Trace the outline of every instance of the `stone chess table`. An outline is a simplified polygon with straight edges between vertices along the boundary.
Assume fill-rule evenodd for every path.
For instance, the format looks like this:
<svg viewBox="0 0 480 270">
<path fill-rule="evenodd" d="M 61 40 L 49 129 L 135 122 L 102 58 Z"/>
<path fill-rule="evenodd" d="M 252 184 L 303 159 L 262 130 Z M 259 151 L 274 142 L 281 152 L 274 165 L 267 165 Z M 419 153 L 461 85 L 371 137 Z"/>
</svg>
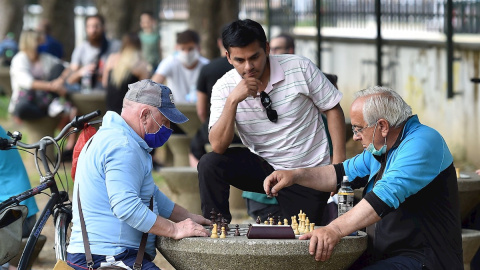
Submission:
<svg viewBox="0 0 480 270">
<path fill-rule="evenodd" d="M 234 236 L 235 224 L 231 224 L 226 238 L 192 237 L 176 240 L 165 237 L 157 237 L 156 247 L 173 267 L 180 269 L 253 269 L 257 270 L 266 269 L 300 269 L 304 270 L 313 269 L 346 269 L 367 249 L 367 233 L 359 232 L 358 236 L 347 236 L 343 238 L 334 250 L 330 260 L 323 262 L 317 262 L 308 252 L 309 240 L 291 239 L 249 239 L 245 236 L 248 229 L 248 224 L 240 224 L 240 236 Z"/>
</svg>

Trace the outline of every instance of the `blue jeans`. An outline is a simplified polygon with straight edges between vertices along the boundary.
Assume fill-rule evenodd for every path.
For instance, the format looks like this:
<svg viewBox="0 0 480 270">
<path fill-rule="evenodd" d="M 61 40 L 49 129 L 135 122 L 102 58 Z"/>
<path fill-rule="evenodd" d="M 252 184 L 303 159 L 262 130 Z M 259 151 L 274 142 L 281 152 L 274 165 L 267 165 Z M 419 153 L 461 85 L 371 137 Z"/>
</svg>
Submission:
<svg viewBox="0 0 480 270">
<path fill-rule="evenodd" d="M 363 270 L 383 270 L 387 269 L 392 270 L 417 270 L 415 269 L 421 270 L 426 268 L 423 268 L 423 263 L 413 258 L 405 256 L 396 256 L 390 258 L 378 261 L 372 265 L 363 268 Z"/>
<path fill-rule="evenodd" d="M 67 261 L 68 265 L 77 270 L 83 270 L 88 269 L 86 262 L 86 258 L 84 253 L 67 253 Z M 133 265 L 135 261 L 138 251 L 135 249 L 126 249 L 125 251 L 119 254 L 114 256 L 116 261 L 123 261 L 123 263 L 133 269 Z M 142 263 L 142 269 L 153 270 L 160 270 L 152 261 L 149 255 L 145 253 Z M 106 256 L 102 255 L 98 255 L 92 254 L 92 258 L 94 263 L 93 268 L 95 269 L 99 267 L 102 262 L 106 262 Z"/>
</svg>

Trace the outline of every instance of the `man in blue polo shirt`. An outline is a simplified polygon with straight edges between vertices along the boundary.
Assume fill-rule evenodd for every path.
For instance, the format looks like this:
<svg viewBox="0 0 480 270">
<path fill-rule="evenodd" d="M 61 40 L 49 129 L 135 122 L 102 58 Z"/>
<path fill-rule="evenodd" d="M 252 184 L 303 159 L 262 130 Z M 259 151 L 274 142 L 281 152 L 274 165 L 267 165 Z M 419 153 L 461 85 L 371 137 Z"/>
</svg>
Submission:
<svg viewBox="0 0 480 270">
<path fill-rule="evenodd" d="M 103 119 L 102 126 L 96 134 L 85 144 L 79 157 L 75 180 L 73 201 L 73 226 L 68 250 L 67 263 L 75 269 L 86 269 L 86 261 L 76 196 L 80 196 L 88 239 L 94 263 L 93 268 L 99 267 L 102 262 L 121 261 L 130 268 L 134 263 L 143 233 L 149 232 L 142 269 L 160 269 L 151 262 L 155 256 L 155 235 L 170 237 L 176 239 L 192 236 L 208 236 L 209 232 L 200 224 L 210 225 L 210 221 L 199 215 L 193 214 L 170 200 L 156 186 L 152 177 L 152 163 L 150 151 L 163 145 L 171 135 L 170 122 L 183 123 L 189 120 L 175 108 L 172 94 L 169 88 L 149 80 L 142 80 L 128 86 L 129 90 L 125 96 L 121 116 L 113 112 L 107 112 Z M 153 196 L 153 212 L 147 206 Z"/>
</svg>

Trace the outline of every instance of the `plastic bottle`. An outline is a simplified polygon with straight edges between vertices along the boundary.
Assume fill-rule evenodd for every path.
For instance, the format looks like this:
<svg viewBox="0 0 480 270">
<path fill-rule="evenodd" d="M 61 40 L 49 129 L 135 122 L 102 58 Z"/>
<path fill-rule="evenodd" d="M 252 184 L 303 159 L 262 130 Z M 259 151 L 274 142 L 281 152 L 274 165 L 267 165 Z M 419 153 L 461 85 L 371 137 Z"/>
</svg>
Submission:
<svg viewBox="0 0 480 270">
<path fill-rule="evenodd" d="M 343 180 L 341 186 L 341 187 L 338 191 L 338 217 L 339 217 L 347 212 L 354 207 L 354 192 L 350 185 L 350 183 L 348 180 L 348 176 L 343 176 Z"/>
<path fill-rule="evenodd" d="M 92 74 L 89 72 L 88 72 L 84 74 L 81 80 L 82 92 L 83 93 L 90 93 L 92 89 Z"/>
</svg>

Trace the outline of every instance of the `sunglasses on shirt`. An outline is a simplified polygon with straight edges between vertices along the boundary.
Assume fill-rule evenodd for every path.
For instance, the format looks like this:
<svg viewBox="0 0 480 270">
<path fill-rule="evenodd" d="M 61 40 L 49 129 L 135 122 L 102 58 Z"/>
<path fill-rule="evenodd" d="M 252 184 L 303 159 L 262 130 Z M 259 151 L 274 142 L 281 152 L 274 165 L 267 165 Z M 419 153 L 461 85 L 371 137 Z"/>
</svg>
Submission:
<svg viewBox="0 0 480 270">
<path fill-rule="evenodd" d="M 278 119 L 277 111 L 271 108 L 272 104 L 271 98 L 269 96 L 266 92 L 262 91 L 261 93 L 260 91 L 260 98 L 262 105 L 266 110 L 268 119 L 272 122 L 276 123 Z"/>
</svg>

